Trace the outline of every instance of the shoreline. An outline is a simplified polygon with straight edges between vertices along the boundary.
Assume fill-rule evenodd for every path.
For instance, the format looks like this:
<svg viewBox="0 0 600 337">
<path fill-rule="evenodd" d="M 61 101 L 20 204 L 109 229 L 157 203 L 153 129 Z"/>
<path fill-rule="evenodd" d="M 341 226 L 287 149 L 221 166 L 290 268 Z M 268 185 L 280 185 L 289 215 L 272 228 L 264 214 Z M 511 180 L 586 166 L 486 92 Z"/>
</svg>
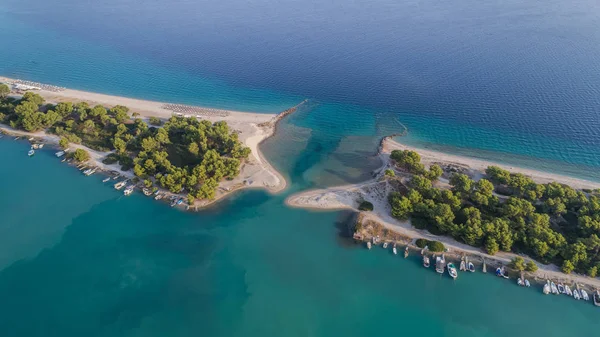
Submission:
<svg viewBox="0 0 600 337">
<path fill-rule="evenodd" d="M 282 192 L 287 186 L 287 182 L 283 175 L 271 165 L 260 150 L 260 144 L 267 139 L 275 134 L 276 124 L 286 115 L 296 110 L 297 106 L 276 114 L 268 113 L 253 113 L 158 102 L 89 92 L 65 88 L 56 87 L 40 83 L 28 82 L 27 85 L 37 89 L 29 90 L 25 86 L 24 91 L 32 91 L 38 94 L 48 102 L 55 104 L 61 102 L 87 102 L 90 106 L 102 105 L 108 108 L 118 105 L 128 106 L 130 113 L 138 113 L 140 118 L 146 120 L 150 117 L 156 117 L 166 120 L 173 116 L 194 117 L 212 122 L 225 121 L 231 130 L 238 132 L 240 141 L 251 150 L 251 155 L 241 166 L 239 175 L 234 179 L 229 181 L 225 180 L 221 181 L 217 189 L 215 198 L 211 200 L 198 200 L 189 208 L 198 210 L 216 202 L 236 191 L 248 188 L 263 188 L 272 193 Z M 111 152 L 102 152 L 93 150 L 81 144 L 71 144 L 70 147 L 84 149 L 90 153 L 91 157 L 90 161 L 96 166 L 105 170 L 116 171 L 128 178 L 134 177 L 132 171 L 121 171 L 119 165 L 107 165 L 102 163 L 102 159 Z M 59 137 L 42 131 L 32 133 L 13 129 L 6 125 L 0 125 L 0 129 L 10 135 L 40 138 L 49 143 L 58 145 Z M 0 76 L 0 83 L 14 84 L 23 83 L 24 81 Z M 12 95 L 19 95 L 23 93 L 13 91 Z M 187 196 L 168 193 L 172 195 Z"/>
<path fill-rule="evenodd" d="M 529 169 L 521 169 L 517 167 L 466 157 L 456 156 L 430 150 L 423 150 L 404 145 L 385 136 L 381 142 L 380 150 L 378 154 L 382 161 L 382 166 L 374 171 L 375 178 L 361 183 L 351 184 L 323 189 L 315 189 L 297 193 L 286 198 L 285 204 L 290 207 L 317 210 L 352 210 L 358 213 L 362 224 L 371 221 L 379 224 L 395 234 L 408 239 L 414 244 L 414 240 L 421 238 L 442 242 L 452 253 L 458 253 L 507 265 L 514 257 L 522 255 L 505 252 L 499 252 L 493 256 L 486 253 L 481 249 L 461 243 L 450 237 L 434 235 L 425 230 L 414 228 L 409 220 L 405 221 L 399 221 L 391 216 L 387 198 L 389 185 L 386 180 L 380 180 L 384 170 L 390 165 L 389 153 L 393 150 L 413 150 L 421 154 L 421 161 L 426 167 L 435 163 L 457 165 L 470 171 L 474 178 L 483 176 L 481 169 L 493 164 L 513 172 L 519 172 L 529 176 L 538 183 L 543 183 L 555 181 L 569 185 L 575 188 L 600 188 L 600 183 L 590 182 L 585 180 Z M 525 273 L 539 279 L 549 279 L 566 280 L 580 284 L 584 284 L 594 289 L 600 289 L 600 279 L 592 278 L 574 273 L 564 275 L 556 265 L 544 265 L 526 256 L 522 257 L 535 261 L 539 268 L 535 273 Z M 373 211 L 365 212 L 358 210 L 358 202 L 359 198 L 371 202 L 374 206 Z"/>
</svg>

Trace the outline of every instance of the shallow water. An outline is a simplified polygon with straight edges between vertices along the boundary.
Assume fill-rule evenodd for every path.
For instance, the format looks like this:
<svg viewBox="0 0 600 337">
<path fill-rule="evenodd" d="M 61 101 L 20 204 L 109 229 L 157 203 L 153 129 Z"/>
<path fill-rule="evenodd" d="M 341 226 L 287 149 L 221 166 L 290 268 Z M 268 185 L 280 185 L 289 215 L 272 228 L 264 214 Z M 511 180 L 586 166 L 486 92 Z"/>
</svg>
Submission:
<svg viewBox="0 0 600 337">
<path fill-rule="evenodd" d="M 182 213 L 138 195 L 125 198 L 96 176 L 86 177 L 60 163 L 48 150 L 28 159 L 26 144 L 0 139 L 2 187 L 0 191 L 0 330 L 3 336 L 230 336 L 316 336 L 416 333 L 422 336 L 591 335 L 600 328 L 597 308 L 562 296 L 543 296 L 540 289 L 521 289 L 511 282 L 480 274 L 461 274 L 456 282 L 423 269 L 416 259 L 405 260 L 380 249 L 369 251 L 348 241 L 339 234 L 350 216 L 343 212 L 315 212 L 288 208 L 282 203 L 287 195 L 300 190 L 363 180 L 379 163 L 372 155 L 381 136 L 409 129 L 408 143 L 600 180 L 598 117 L 599 66 L 598 3 L 591 1 L 484 1 L 428 2 L 417 1 L 335 2 L 288 1 L 220 2 L 110 0 L 93 3 L 70 0 L 7 0 L 0 10 L 0 37 L 6 46 L 0 54 L 0 74 L 111 94 L 248 111 L 279 112 L 309 97 L 309 103 L 282 123 L 277 135 L 261 145 L 268 159 L 290 180 L 289 189 L 276 197 L 260 191 L 244 191 L 199 214 Z"/>
</svg>

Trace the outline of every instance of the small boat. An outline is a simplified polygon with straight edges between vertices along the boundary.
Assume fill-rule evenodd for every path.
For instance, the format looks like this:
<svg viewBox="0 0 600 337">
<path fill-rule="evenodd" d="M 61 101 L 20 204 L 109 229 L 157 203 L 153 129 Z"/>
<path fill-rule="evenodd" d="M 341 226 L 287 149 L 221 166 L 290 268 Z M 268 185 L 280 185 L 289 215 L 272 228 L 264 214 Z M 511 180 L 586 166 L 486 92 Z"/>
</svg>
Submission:
<svg viewBox="0 0 600 337">
<path fill-rule="evenodd" d="M 111 178 L 109 177 L 107 177 L 101 181 L 104 183 L 105 183 L 109 181 L 110 181 Z"/>
<path fill-rule="evenodd" d="M 457 271 L 453 263 L 451 262 L 447 264 L 448 274 L 454 279 L 458 278 L 457 277 Z"/>
<path fill-rule="evenodd" d="M 133 185 L 129 185 L 124 191 L 124 195 L 128 196 L 129 195 L 134 191 L 134 187 L 136 186 Z"/>
<path fill-rule="evenodd" d="M 63 151 L 59 151 L 55 153 L 55 156 L 60 158 L 61 157 L 65 155 L 65 152 Z"/>
<path fill-rule="evenodd" d="M 559 283 L 557 286 L 558 290 L 560 294 L 565 294 L 566 292 L 565 293 L 565 288 L 563 284 Z"/>
<path fill-rule="evenodd" d="M 38 149 L 39 148 L 39 144 L 32 144 L 31 147 L 33 149 Z"/>
<path fill-rule="evenodd" d="M 387 249 L 388 245 L 388 242 L 384 242 L 383 247 L 385 249 Z"/>
<path fill-rule="evenodd" d="M 35 153 L 36 152 L 32 149 L 28 151 L 28 156 L 30 157 L 34 155 Z"/>
<path fill-rule="evenodd" d="M 370 250 L 372 247 L 371 241 L 367 241 L 367 248 Z M 172 207 L 175 205 L 172 203 L 171 206 Z"/>
<path fill-rule="evenodd" d="M 396 243 L 394 243 L 393 248 L 392 250 L 394 255 L 397 255 L 397 248 Z"/>
<path fill-rule="evenodd" d="M 404 258 L 407 258 L 409 255 L 409 248 L 408 245 L 405 249 L 404 254 Z"/>
<path fill-rule="evenodd" d="M 578 290 L 576 289 L 574 289 L 573 292 L 573 296 L 576 300 L 580 300 L 581 298 L 581 297 Z"/>
<path fill-rule="evenodd" d="M 524 284 L 523 280 L 519 277 L 517 280 L 517 284 L 520 286 L 524 286 Z"/>
<path fill-rule="evenodd" d="M 165 196 L 162 194 L 158 194 L 158 192 L 154 198 L 156 200 L 160 200 Z"/>
<path fill-rule="evenodd" d="M 89 176 L 95 173 L 97 169 L 98 168 L 92 168 L 85 170 L 83 173 L 87 176 Z"/>
<path fill-rule="evenodd" d="M 549 279 L 546 284 L 543 287 L 543 293 L 547 295 L 548 294 L 551 292 L 550 283 Z"/>
<path fill-rule="evenodd" d="M 559 293 L 558 288 L 557 288 L 555 283 L 554 282 L 550 282 L 551 290 L 552 293 L 556 295 L 560 294 Z"/>
<path fill-rule="evenodd" d="M 483 273 L 487 273 L 486 263 L 485 262 L 485 258 L 483 261 L 482 271 Z"/>
<path fill-rule="evenodd" d="M 593 301 L 595 306 L 600 306 L 600 291 L 597 290 L 597 291 L 593 293 Z"/>
<path fill-rule="evenodd" d="M 475 267 L 473 263 L 472 262 L 468 262 L 468 271 L 473 272 L 475 272 Z"/>
<path fill-rule="evenodd" d="M 588 301 L 589 299 L 588 293 L 583 289 L 580 289 L 581 296 L 583 300 Z"/>
<path fill-rule="evenodd" d="M 423 265 L 425 268 L 429 268 L 430 266 L 430 258 L 428 256 L 424 255 L 423 258 Z"/>
<path fill-rule="evenodd" d="M 460 265 L 459 268 L 460 271 L 464 271 L 468 270 L 466 268 L 466 264 L 464 259 L 461 259 Z"/>
<path fill-rule="evenodd" d="M 496 270 L 496 276 L 502 277 L 508 279 L 508 277 L 505 273 L 506 271 L 504 267 L 498 267 Z"/>
<path fill-rule="evenodd" d="M 149 196 L 152 195 L 152 191 L 148 188 L 143 188 L 143 193 L 145 196 Z"/>
<path fill-rule="evenodd" d="M 530 282 L 526 279 L 525 278 L 524 283 L 526 287 L 530 287 L 531 286 Z"/>
<path fill-rule="evenodd" d="M 183 203 L 184 199 L 183 198 L 179 198 L 181 199 L 178 199 L 176 203 L 177 205 L 181 205 Z"/>
<path fill-rule="evenodd" d="M 44 144 L 43 143 L 39 143 L 38 145 L 37 143 L 38 149 L 42 149 L 44 146 Z"/>
<path fill-rule="evenodd" d="M 573 293 L 568 285 L 563 286 L 565 287 L 565 294 L 569 296 L 573 296 Z"/>
<path fill-rule="evenodd" d="M 115 189 L 119 190 L 125 186 L 126 185 L 126 181 L 123 181 L 116 183 L 114 186 Z"/>
<path fill-rule="evenodd" d="M 445 259 L 443 255 L 440 257 L 436 257 L 436 272 L 442 274 L 444 273 L 445 265 Z"/>
</svg>

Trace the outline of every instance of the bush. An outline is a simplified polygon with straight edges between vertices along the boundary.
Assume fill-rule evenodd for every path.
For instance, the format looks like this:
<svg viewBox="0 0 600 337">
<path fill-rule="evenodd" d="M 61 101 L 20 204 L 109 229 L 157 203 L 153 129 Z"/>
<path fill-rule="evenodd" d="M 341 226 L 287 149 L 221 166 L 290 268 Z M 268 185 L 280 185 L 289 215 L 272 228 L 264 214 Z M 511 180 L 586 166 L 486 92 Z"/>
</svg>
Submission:
<svg viewBox="0 0 600 337">
<path fill-rule="evenodd" d="M 390 169 L 386 169 L 384 173 L 385 176 L 391 177 L 395 177 L 395 173 L 394 171 Z"/>
<path fill-rule="evenodd" d="M 82 149 L 78 149 L 74 152 L 72 153 L 72 157 L 75 161 L 80 162 L 84 162 L 90 159 L 90 156 L 88 152 Z"/>
<path fill-rule="evenodd" d="M 159 118 L 155 117 L 150 117 L 149 120 L 149 122 L 151 125 L 158 126 L 162 125 L 162 121 Z"/>
<path fill-rule="evenodd" d="M 442 242 L 436 241 L 429 241 L 428 244 L 428 249 L 433 252 L 441 252 L 445 251 L 445 247 Z"/>
<path fill-rule="evenodd" d="M 119 161 L 119 157 L 118 155 L 114 153 L 111 153 L 105 157 L 102 161 L 105 164 L 110 165 L 115 163 Z"/>
<path fill-rule="evenodd" d="M 445 247 L 441 242 L 437 241 L 432 241 L 421 238 L 417 239 L 415 243 L 419 248 L 423 248 L 427 246 L 429 251 L 436 252 L 441 252 L 445 251 Z"/>
<path fill-rule="evenodd" d="M 364 201 L 360 203 L 359 208 L 360 211 L 372 211 L 373 209 L 373 205 L 372 203 L 367 201 Z"/>
<path fill-rule="evenodd" d="M 68 139 L 63 137 L 64 138 L 61 138 L 59 142 L 59 146 L 64 149 L 68 148 L 69 146 L 69 141 Z"/>
<path fill-rule="evenodd" d="M 536 272 L 538 270 L 538 266 L 532 261 L 528 261 L 525 267 L 525 270 L 529 272 Z"/>
<path fill-rule="evenodd" d="M 417 247 L 421 248 L 425 248 L 423 247 L 427 246 L 428 240 L 422 238 L 418 238 L 420 239 L 417 239 L 415 243 Z"/>
</svg>

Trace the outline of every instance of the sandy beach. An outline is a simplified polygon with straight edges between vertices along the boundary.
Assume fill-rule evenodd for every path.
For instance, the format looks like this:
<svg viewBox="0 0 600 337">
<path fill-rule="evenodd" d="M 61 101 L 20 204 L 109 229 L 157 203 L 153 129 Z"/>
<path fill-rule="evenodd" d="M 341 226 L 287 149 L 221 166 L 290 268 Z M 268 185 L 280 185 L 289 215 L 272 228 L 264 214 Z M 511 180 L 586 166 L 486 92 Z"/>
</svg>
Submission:
<svg viewBox="0 0 600 337">
<path fill-rule="evenodd" d="M 239 132 L 239 140 L 252 150 L 249 158 L 242 166 L 239 174 L 234 180 L 221 182 L 217 191 L 215 199 L 210 201 L 197 201 L 196 206 L 202 207 L 217 201 L 232 192 L 244 188 L 265 188 L 273 193 L 281 191 L 286 187 L 285 178 L 271 166 L 260 151 L 259 144 L 267 138 L 274 134 L 278 114 L 242 112 L 237 111 L 177 105 L 191 111 L 183 112 L 172 110 L 168 108 L 174 106 L 161 102 L 144 100 L 89 92 L 64 88 L 57 90 L 50 88 L 42 87 L 33 91 L 41 96 L 48 102 L 55 103 L 68 101 L 73 103 L 86 102 L 91 106 L 100 104 L 108 108 L 118 105 L 126 106 L 130 109 L 130 113 L 138 113 L 140 118 L 158 117 L 165 120 L 176 114 L 188 117 L 195 117 L 213 122 L 226 121 L 231 129 Z M 93 164 L 103 169 L 119 171 L 125 176 L 133 176 L 132 172 L 122 172 L 117 165 L 105 165 L 100 161 L 108 154 L 92 150 L 81 145 L 71 144 L 73 148 L 83 148 L 90 152 Z M 3 125 L 1 129 L 10 134 L 36 137 L 41 138 L 50 143 L 58 143 L 58 137 L 41 132 L 31 133 L 15 130 Z M 14 79 L 0 76 L 0 83 L 15 84 L 21 81 Z"/>
<path fill-rule="evenodd" d="M 404 149 L 417 151 L 421 156 L 421 162 L 427 167 L 433 163 L 458 165 L 468 170 L 469 174 L 475 179 L 482 177 L 487 166 L 494 165 L 499 166 L 512 172 L 520 172 L 529 176 L 537 182 L 542 183 L 554 181 L 570 185 L 576 188 L 599 188 L 600 184 L 570 177 L 528 169 L 523 169 L 482 160 L 448 154 L 406 146 L 390 139 L 385 139 L 379 156 L 382 160 L 382 165 L 374 179 L 361 183 L 307 191 L 298 193 L 287 198 L 286 204 L 292 207 L 338 210 L 343 209 L 350 209 L 358 212 L 358 200 L 365 200 L 371 202 L 374 207 L 373 212 L 361 212 L 363 222 L 372 221 L 379 223 L 393 232 L 411 239 L 423 238 L 442 242 L 452 252 L 458 254 L 465 254 L 504 264 L 508 263 L 517 255 L 512 253 L 500 252 L 493 256 L 486 253 L 482 250 L 459 242 L 450 237 L 433 235 L 427 231 L 414 228 L 409 221 L 400 221 L 390 216 L 391 210 L 387 200 L 391 187 L 387 181 L 380 179 L 384 170 L 390 163 L 389 155 L 394 149 L 404 150 Z M 538 263 L 539 269 L 533 276 L 539 279 L 552 279 L 579 283 L 588 285 L 594 288 L 600 288 L 600 280 L 576 274 L 564 275 L 556 265 L 545 265 Z M 439 183 L 444 184 L 443 179 Z"/>
</svg>

